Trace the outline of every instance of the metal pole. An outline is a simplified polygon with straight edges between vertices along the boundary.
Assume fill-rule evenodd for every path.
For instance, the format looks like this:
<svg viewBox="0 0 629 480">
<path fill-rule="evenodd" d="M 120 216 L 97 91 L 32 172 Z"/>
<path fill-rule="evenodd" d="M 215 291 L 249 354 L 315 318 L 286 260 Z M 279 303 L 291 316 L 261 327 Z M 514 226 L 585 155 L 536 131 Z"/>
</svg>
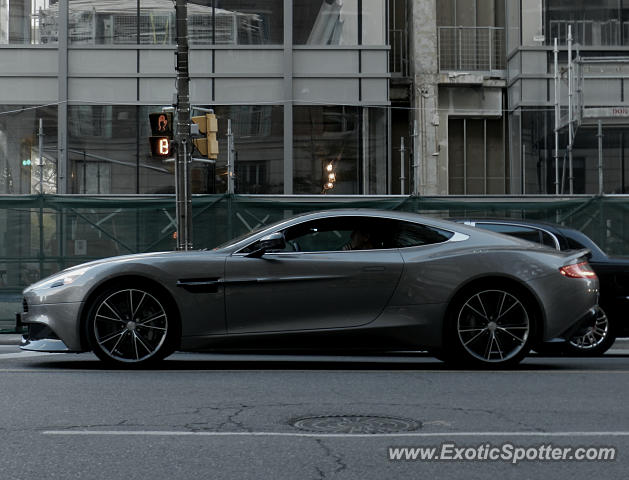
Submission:
<svg viewBox="0 0 629 480">
<path fill-rule="evenodd" d="M 405 141 L 404 137 L 400 137 L 400 194 L 404 196 L 405 186 L 405 181 L 406 179 L 404 174 L 405 172 L 404 164 L 405 156 Z"/>
<path fill-rule="evenodd" d="M 190 140 L 190 113 L 189 90 L 189 68 L 188 61 L 189 55 L 187 25 L 187 0 L 176 0 L 175 8 L 176 12 L 176 24 L 177 46 L 176 54 L 177 88 L 176 121 L 177 130 L 175 140 L 177 146 L 176 169 L 176 180 L 177 250 L 187 250 L 192 248 L 191 232 L 192 234 L 191 196 L 189 186 L 189 176 L 190 160 L 188 156 Z"/>
<path fill-rule="evenodd" d="M 555 110 L 555 150 L 554 154 L 555 166 L 555 194 L 559 196 L 559 140 L 560 118 L 561 113 L 560 110 L 560 86 L 558 64 L 558 41 L 556 37 L 554 39 L 554 80 Z"/>
<path fill-rule="evenodd" d="M 234 194 L 234 160 L 233 155 L 234 151 L 233 144 L 233 134 L 231 124 L 231 119 L 228 119 L 227 136 L 228 141 L 227 172 L 227 194 Z"/>
<path fill-rule="evenodd" d="M 38 144 L 39 152 L 39 168 L 40 186 L 39 193 L 43 195 L 43 168 L 44 160 L 43 153 L 44 143 L 43 124 L 43 120 L 41 117 L 39 120 Z"/>
<path fill-rule="evenodd" d="M 570 195 L 574 195 L 573 160 L 572 148 L 573 146 L 573 84 L 572 86 L 573 78 L 572 45 L 572 28 L 570 24 L 568 27 L 568 113 L 569 139 L 568 152 L 569 174 L 569 191 Z"/>
<path fill-rule="evenodd" d="M 418 121 L 414 119 L 413 126 L 413 176 L 414 174 L 413 183 L 413 188 L 412 195 L 419 195 L 419 189 L 420 181 L 419 176 L 420 158 L 420 154 L 418 150 L 417 142 L 418 132 Z M 421 109 L 423 112 L 423 101 L 424 99 L 422 94 L 420 94 Z M 421 114 L 421 110 L 419 113 Z"/>
<path fill-rule="evenodd" d="M 603 138 L 602 121 L 598 119 L 598 135 L 597 133 L 598 141 L 598 167 L 599 195 L 603 195 Z"/>
<path fill-rule="evenodd" d="M 43 152 L 44 144 L 43 123 L 43 119 L 39 118 L 39 125 L 38 139 L 39 151 L 39 162 L 40 184 L 40 191 L 39 206 L 38 216 L 39 230 L 39 272 L 40 278 L 44 278 L 44 237 L 43 214 L 44 201 L 43 194 L 43 165 L 44 161 Z"/>
<path fill-rule="evenodd" d="M 522 194 L 525 195 L 526 193 L 526 144 L 523 144 L 522 147 Z"/>
</svg>

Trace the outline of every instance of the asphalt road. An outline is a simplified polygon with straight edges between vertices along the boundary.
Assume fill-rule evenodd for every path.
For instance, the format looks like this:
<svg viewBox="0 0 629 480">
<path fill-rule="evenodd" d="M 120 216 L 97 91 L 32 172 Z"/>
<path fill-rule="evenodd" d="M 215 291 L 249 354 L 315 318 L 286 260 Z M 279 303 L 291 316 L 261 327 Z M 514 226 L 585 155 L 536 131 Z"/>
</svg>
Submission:
<svg viewBox="0 0 629 480">
<path fill-rule="evenodd" d="M 435 478 L 462 479 L 513 478 L 626 479 L 629 466 L 629 349 L 617 348 L 610 354 L 598 359 L 529 357 L 514 371 L 475 371 L 449 370 L 443 363 L 421 354 L 401 354 L 388 357 L 356 357 L 175 354 L 155 370 L 125 371 L 107 370 L 91 354 L 59 355 L 20 353 L 14 345 L 0 346 L 1 434 L 2 479 L 283 479 L 376 479 Z M 505 442 L 522 449 L 544 446 L 567 448 L 603 446 L 616 448 L 616 460 L 592 462 L 562 461 L 523 461 L 514 465 L 507 460 L 485 461 L 389 461 L 388 447 L 439 447 L 444 444 L 477 449 L 482 446 L 500 448 Z M 363 421 L 356 416 L 392 417 L 413 421 L 416 429 L 392 435 L 344 433 L 333 435 L 293 427 L 296 419 L 320 416 L 352 416 L 349 421 Z"/>
</svg>

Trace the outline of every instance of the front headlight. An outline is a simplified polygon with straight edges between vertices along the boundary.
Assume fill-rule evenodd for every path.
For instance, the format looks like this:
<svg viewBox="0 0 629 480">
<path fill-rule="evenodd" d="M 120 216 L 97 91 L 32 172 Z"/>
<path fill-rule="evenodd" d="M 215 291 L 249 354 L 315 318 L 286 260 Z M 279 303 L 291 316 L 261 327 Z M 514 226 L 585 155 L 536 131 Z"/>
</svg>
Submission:
<svg viewBox="0 0 629 480">
<path fill-rule="evenodd" d="M 83 268 L 65 273 L 63 272 L 57 275 L 55 275 L 46 280 L 37 287 L 41 288 L 53 288 L 62 286 L 67 285 L 72 283 L 86 272 L 90 268 L 88 267 Z"/>
</svg>

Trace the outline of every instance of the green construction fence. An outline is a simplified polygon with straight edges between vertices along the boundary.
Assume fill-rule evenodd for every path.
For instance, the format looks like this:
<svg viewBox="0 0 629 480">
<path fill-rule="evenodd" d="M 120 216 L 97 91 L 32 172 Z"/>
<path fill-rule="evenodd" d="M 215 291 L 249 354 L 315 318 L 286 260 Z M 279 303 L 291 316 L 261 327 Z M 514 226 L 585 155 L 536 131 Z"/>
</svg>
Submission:
<svg viewBox="0 0 629 480">
<path fill-rule="evenodd" d="M 175 249 L 175 201 L 173 195 L 153 196 L 8 195 L 0 197 L 0 323 L 0 328 L 13 322 L 14 313 L 20 306 L 22 289 L 35 281 L 70 266 L 105 257 L 133 253 L 171 250 Z M 353 196 L 282 196 L 205 195 L 193 197 L 193 248 L 212 248 L 230 239 L 264 225 L 305 212 L 336 208 L 365 208 L 413 212 L 442 218 L 493 217 L 542 220 L 577 228 L 592 238 L 603 250 L 612 255 L 629 255 L 629 196 L 518 197 L 513 196 L 487 197 L 431 197 L 399 196 L 375 197 Z"/>
</svg>

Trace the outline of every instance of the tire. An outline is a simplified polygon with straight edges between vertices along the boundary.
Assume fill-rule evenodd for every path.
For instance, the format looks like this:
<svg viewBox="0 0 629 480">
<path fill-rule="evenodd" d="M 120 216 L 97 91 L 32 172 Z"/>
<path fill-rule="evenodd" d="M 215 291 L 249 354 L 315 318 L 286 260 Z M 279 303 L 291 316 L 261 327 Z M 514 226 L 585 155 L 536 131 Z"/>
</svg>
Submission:
<svg viewBox="0 0 629 480">
<path fill-rule="evenodd" d="M 570 339 L 565 345 L 566 352 L 571 355 L 586 356 L 593 357 L 602 355 L 612 346 L 616 339 L 615 331 L 612 324 L 602 308 L 597 307 L 597 314 L 591 325 L 588 325 L 585 332 L 580 332 L 581 334 Z"/>
<path fill-rule="evenodd" d="M 490 368 L 504 368 L 516 365 L 529 353 L 536 333 L 537 321 L 528 296 L 519 289 L 491 284 L 479 285 L 466 290 L 455 299 L 449 311 L 446 335 L 448 361 L 457 365 Z"/>
<path fill-rule="evenodd" d="M 107 289 L 92 302 L 87 315 L 87 337 L 92 350 L 99 359 L 110 365 L 129 368 L 148 365 L 160 361 L 173 352 L 178 340 L 178 320 L 169 298 L 157 290 L 152 288 L 123 285 Z"/>
<path fill-rule="evenodd" d="M 593 321 L 582 329 L 579 334 L 564 343 L 554 344 L 544 344 L 534 349 L 541 354 L 577 356 L 582 357 L 595 357 L 603 355 L 614 343 L 616 339 L 616 335 L 614 326 L 601 307 L 597 307 L 597 316 Z"/>
</svg>

